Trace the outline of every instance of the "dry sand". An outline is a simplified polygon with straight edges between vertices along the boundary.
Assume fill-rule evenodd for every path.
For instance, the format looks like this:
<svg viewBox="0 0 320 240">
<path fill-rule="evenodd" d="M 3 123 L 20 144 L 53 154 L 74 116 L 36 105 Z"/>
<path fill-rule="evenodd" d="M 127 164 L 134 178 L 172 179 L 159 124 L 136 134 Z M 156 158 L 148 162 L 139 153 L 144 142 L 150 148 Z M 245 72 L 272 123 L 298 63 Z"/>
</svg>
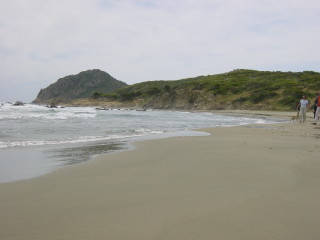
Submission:
<svg viewBox="0 0 320 240">
<path fill-rule="evenodd" d="M 103 240 L 226 240 L 316 240 L 320 238 L 320 127 L 312 125 L 309 118 L 307 123 L 301 124 L 295 122 L 270 125 L 255 125 L 239 127 L 204 129 L 212 135 L 204 137 L 184 137 L 137 142 L 135 150 L 101 156 L 94 161 L 66 168 L 38 178 L 12 183 L 0 184 L 0 240 L 7 240 Z"/>
</svg>

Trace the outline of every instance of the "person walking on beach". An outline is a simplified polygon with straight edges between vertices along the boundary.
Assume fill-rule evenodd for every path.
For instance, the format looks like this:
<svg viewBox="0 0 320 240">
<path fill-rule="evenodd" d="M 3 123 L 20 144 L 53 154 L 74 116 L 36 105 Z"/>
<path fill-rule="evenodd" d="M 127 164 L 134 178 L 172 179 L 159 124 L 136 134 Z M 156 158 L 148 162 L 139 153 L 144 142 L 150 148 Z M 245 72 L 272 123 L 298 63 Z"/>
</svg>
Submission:
<svg viewBox="0 0 320 240">
<path fill-rule="evenodd" d="M 306 114 L 307 110 L 309 107 L 309 103 L 307 99 L 306 100 L 306 96 L 302 96 L 302 98 L 299 103 L 298 108 L 300 108 L 299 117 L 300 123 L 305 122 L 306 118 Z"/>
<path fill-rule="evenodd" d="M 318 97 L 316 97 L 316 100 L 315 98 L 314 103 L 312 107 L 309 108 L 312 109 L 313 109 L 314 117 L 315 118 L 317 107 L 318 101 Z M 318 96 L 318 94 L 315 95 Z"/>
<path fill-rule="evenodd" d="M 318 95 L 315 101 L 317 100 L 317 108 L 315 114 L 315 118 L 314 116 L 315 123 L 313 124 L 318 125 L 320 110 L 320 91 L 318 91 Z"/>
</svg>

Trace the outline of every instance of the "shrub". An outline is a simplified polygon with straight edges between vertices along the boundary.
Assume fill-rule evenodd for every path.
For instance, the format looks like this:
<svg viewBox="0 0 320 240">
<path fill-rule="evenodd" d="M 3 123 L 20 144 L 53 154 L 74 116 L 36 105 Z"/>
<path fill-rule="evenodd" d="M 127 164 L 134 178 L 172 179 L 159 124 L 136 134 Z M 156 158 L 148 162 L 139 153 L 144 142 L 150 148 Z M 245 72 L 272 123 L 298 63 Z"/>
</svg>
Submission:
<svg viewBox="0 0 320 240">
<path fill-rule="evenodd" d="M 247 97 L 241 97 L 239 98 L 234 100 L 233 103 L 242 103 L 247 101 L 250 99 Z"/>
<path fill-rule="evenodd" d="M 94 99 L 104 96 L 104 94 L 98 92 L 94 92 L 94 94 L 92 96 Z"/>
<path fill-rule="evenodd" d="M 254 93 L 249 97 L 250 101 L 254 103 L 258 103 L 264 101 L 264 100 L 273 98 L 278 95 L 278 94 L 274 92 L 262 91 L 263 92 L 258 92 Z"/>
<path fill-rule="evenodd" d="M 125 93 L 120 93 L 120 100 L 123 101 L 130 101 L 137 97 L 141 95 L 141 92 L 123 92 Z"/>
<path fill-rule="evenodd" d="M 165 85 L 164 89 L 166 92 L 170 92 L 171 90 L 171 89 L 170 85 Z"/>
<path fill-rule="evenodd" d="M 222 85 L 224 84 L 216 83 L 218 84 L 214 84 L 211 88 L 211 90 L 212 90 L 214 94 L 218 94 L 225 95 L 227 93 L 227 89 L 226 86 Z"/>
<path fill-rule="evenodd" d="M 147 94 L 151 96 L 151 95 L 155 95 L 161 92 L 161 90 L 159 88 L 155 87 L 152 88 L 147 91 Z"/>
<path fill-rule="evenodd" d="M 299 101 L 298 101 L 296 97 L 288 96 L 290 97 L 286 97 L 282 99 L 279 101 L 278 102 L 279 104 L 287 106 L 293 109 L 295 109 L 296 108 Z"/>
</svg>

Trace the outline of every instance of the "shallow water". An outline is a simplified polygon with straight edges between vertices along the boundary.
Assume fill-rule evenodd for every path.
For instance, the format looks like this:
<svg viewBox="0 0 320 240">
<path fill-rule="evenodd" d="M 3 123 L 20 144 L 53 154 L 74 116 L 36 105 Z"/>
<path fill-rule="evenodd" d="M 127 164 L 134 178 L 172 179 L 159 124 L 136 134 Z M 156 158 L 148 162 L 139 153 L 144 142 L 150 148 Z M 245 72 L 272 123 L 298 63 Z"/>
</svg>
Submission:
<svg viewBox="0 0 320 240">
<path fill-rule="evenodd" d="M 257 123 L 261 124 L 277 122 L 277 120 L 258 117 L 254 118 L 226 116 L 209 113 L 198 113 L 171 111 L 154 110 L 140 111 L 125 109 L 101 110 L 91 107 L 83 107 L 49 108 L 42 106 L 28 104 L 24 106 L 13 106 L 9 104 L 1 104 L 0 112 L 0 182 L 15 181 L 38 176 L 49 172 L 61 167 L 79 163 L 89 160 L 95 155 L 129 148 L 131 142 L 145 139 L 178 136 L 198 136 L 205 135 L 205 133 L 191 130 L 200 128 L 215 127 L 225 127 Z"/>
</svg>

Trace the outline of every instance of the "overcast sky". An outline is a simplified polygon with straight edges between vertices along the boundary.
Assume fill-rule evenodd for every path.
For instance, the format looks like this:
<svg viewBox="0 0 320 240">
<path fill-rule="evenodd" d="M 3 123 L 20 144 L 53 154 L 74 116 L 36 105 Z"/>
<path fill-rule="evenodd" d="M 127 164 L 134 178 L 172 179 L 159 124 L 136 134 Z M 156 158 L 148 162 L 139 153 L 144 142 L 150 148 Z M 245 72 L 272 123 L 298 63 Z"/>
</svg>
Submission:
<svg viewBox="0 0 320 240">
<path fill-rule="evenodd" d="M 129 84 L 153 80 L 175 80 L 183 78 L 227 72 L 239 68 L 276 71 L 320 71 L 320 0 L 314 0 L 44 0 L 0 0 L 0 101 L 13 101 L 18 100 L 29 102 L 35 99 L 40 89 L 46 87 L 60 78 L 90 69 L 100 69 L 107 72 L 114 77 Z"/>
</svg>

